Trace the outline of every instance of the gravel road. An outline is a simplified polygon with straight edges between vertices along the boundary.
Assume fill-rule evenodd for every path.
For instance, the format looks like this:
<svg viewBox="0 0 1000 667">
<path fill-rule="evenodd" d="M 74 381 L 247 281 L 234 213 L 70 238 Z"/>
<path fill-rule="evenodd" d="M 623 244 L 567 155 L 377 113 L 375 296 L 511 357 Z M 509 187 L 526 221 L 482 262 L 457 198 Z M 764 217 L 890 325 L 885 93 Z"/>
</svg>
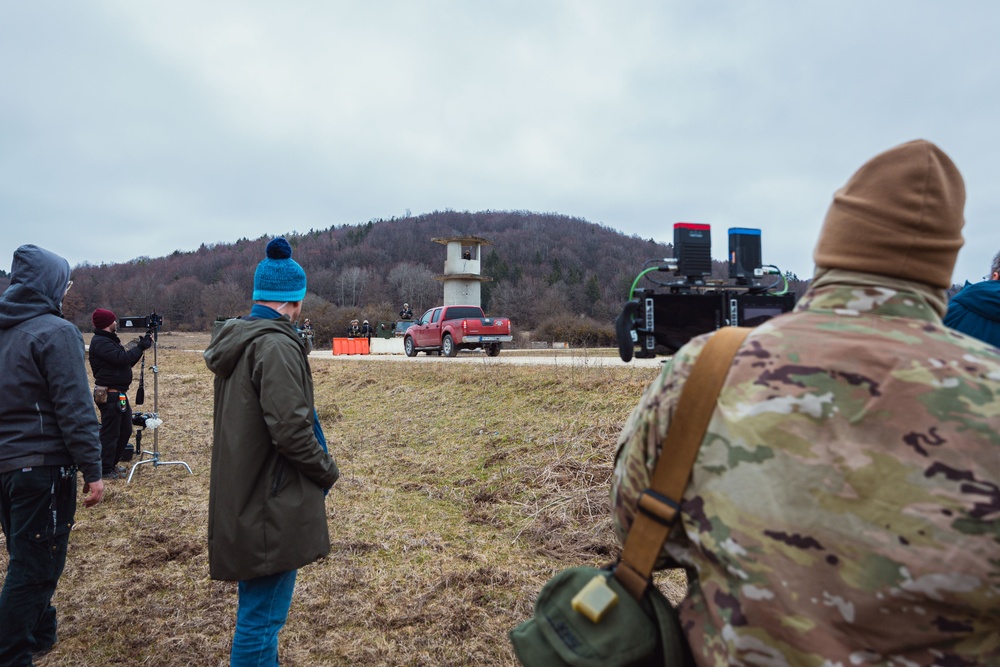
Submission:
<svg viewBox="0 0 1000 667">
<path fill-rule="evenodd" d="M 631 365 L 645 367 L 657 367 L 670 357 L 659 357 L 651 359 L 634 359 L 627 364 L 617 356 L 606 356 L 603 350 L 601 354 L 587 354 L 586 350 L 522 353 L 503 351 L 498 357 L 489 357 L 481 352 L 461 352 L 455 357 L 451 358 L 421 353 L 411 358 L 401 355 L 334 355 L 328 350 L 310 352 L 310 359 L 320 359 L 334 363 L 369 362 L 431 363 L 511 364 L 516 365 L 550 365 L 606 367 Z"/>
</svg>

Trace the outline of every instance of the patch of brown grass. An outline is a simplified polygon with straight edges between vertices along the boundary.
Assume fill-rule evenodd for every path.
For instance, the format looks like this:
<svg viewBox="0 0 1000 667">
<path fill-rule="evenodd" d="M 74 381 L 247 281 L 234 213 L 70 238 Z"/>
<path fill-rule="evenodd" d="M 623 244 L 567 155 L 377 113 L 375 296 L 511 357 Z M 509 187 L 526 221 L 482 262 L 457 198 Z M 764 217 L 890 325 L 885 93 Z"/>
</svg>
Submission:
<svg viewBox="0 0 1000 667">
<path fill-rule="evenodd" d="M 572 366 L 523 367 L 502 365 L 375 363 L 313 361 L 317 406 L 342 473 L 327 502 L 333 550 L 328 559 L 301 569 L 289 621 L 280 638 L 282 665 L 516 665 L 506 632 L 531 615 L 534 598 L 550 575 L 571 565 L 608 563 L 618 555 L 608 516 L 608 485 L 617 434 L 655 369 Z M 192 476 L 179 466 L 142 466 L 131 483 L 110 482 L 105 502 L 91 510 L 79 508 L 67 565 L 54 601 L 60 617 L 60 643 L 38 665 L 226 665 L 235 617 L 236 585 L 209 580 L 205 539 L 211 441 L 212 378 L 187 340 L 166 347 L 160 339 L 159 412 L 164 421 L 157 437 L 162 461 L 188 461 Z M 147 371 L 147 410 L 152 410 L 151 376 Z"/>
</svg>

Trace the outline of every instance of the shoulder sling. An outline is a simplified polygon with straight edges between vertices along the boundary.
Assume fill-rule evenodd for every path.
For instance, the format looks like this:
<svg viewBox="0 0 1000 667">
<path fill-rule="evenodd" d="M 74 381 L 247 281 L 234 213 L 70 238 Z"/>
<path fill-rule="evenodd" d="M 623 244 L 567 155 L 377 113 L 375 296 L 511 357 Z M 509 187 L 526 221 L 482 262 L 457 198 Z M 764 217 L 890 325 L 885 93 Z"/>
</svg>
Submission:
<svg viewBox="0 0 1000 667">
<path fill-rule="evenodd" d="M 650 480 L 650 487 L 640 494 L 631 528 L 625 542 L 620 562 L 613 575 L 635 599 L 641 599 L 651 581 L 652 571 L 666 539 L 678 516 L 681 500 L 719 395 L 736 353 L 751 329 L 744 327 L 724 327 L 713 334 L 699 355 L 683 387 L 655 468 Z M 656 438 L 655 430 L 648 437 Z"/>
</svg>

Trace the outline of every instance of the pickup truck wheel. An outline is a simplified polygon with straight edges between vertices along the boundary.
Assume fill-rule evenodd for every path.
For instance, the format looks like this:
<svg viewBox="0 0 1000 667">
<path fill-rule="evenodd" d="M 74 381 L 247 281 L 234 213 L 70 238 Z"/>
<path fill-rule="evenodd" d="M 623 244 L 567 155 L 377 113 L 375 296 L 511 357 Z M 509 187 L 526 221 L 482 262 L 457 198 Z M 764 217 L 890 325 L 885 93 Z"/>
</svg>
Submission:
<svg viewBox="0 0 1000 667">
<path fill-rule="evenodd" d="M 446 334 L 443 338 L 441 351 L 444 357 L 455 357 L 458 351 L 450 334 Z"/>
<path fill-rule="evenodd" d="M 501 348 L 501 343 L 493 343 L 486 346 L 486 351 L 488 356 L 493 357 L 499 356 Z"/>
<path fill-rule="evenodd" d="M 404 351 L 408 357 L 413 357 L 417 356 L 417 351 L 414 344 L 412 337 L 406 336 L 404 339 Z"/>
</svg>

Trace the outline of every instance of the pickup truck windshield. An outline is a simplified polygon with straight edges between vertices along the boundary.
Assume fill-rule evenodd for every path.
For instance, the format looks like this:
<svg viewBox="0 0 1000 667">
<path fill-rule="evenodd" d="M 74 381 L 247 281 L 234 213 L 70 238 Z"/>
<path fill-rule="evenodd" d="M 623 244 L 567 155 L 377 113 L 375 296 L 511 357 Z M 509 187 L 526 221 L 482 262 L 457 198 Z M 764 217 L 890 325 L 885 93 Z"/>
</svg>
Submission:
<svg viewBox="0 0 1000 667">
<path fill-rule="evenodd" d="M 481 309 L 474 307 L 452 307 L 447 309 L 445 316 L 445 320 L 464 319 L 479 319 L 484 317 Z"/>
</svg>

